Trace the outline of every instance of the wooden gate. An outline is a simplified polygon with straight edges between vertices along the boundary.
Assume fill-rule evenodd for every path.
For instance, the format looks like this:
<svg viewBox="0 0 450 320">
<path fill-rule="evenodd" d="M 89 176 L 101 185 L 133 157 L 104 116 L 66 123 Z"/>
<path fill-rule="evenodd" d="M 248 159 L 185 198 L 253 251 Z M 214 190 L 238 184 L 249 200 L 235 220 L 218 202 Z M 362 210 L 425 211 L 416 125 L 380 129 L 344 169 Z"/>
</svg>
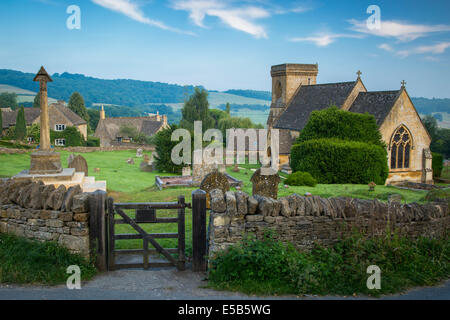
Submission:
<svg viewBox="0 0 450 320">
<path fill-rule="evenodd" d="M 114 270 L 124 268 L 144 268 L 174 266 L 181 270 L 185 270 L 185 208 L 190 206 L 190 204 L 186 204 L 184 196 L 178 196 L 178 202 L 154 203 L 114 203 L 113 198 L 108 198 L 108 270 Z M 147 233 L 140 225 L 149 223 L 178 223 L 178 233 Z M 130 240 L 132 239 L 143 239 L 143 249 L 115 249 L 115 240 Z M 116 258 L 120 255 L 129 255 L 131 254 L 142 254 L 143 258 L 142 263 L 116 263 Z M 178 248 L 164 248 L 155 240 L 163 238 L 178 238 Z M 115 224 L 129 224 L 138 234 L 116 234 L 115 229 Z M 169 209 L 178 209 L 178 217 L 157 217 L 157 210 L 166 210 Z M 168 262 L 150 262 L 149 259 L 151 253 L 158 253 L 164 256 Z M 135 210 L 135 218 L 131 218 L 124 210 L 131 210 Z M 149 244 L 153 245 L 154 249 L 149 249 Z M 172 254 L 174 253 L 178 255 L 177 260 Z M 120 219 L 114 219 L 117 214 Z"/>
</svg>

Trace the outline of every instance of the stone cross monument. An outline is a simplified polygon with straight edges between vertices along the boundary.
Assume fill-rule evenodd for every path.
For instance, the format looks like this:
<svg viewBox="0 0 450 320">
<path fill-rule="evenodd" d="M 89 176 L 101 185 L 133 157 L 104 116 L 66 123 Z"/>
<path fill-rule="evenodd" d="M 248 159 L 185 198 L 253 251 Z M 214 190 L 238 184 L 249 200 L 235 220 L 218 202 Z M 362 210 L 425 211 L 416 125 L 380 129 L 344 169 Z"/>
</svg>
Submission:
<svg viewBox="0 0 450 320">
<path fill-rule="evenodd" d="M 53 151 L 51 151 L 50 138 L 49 118 L 48 111 L 47 82 L 51 82 L 53 81 L 44 68 L 42 66 L 36 75 L 33 81 L 39 81 L 40 85 L 40 92 L 39 90 L 40 98 L 40 150 L 31 154 L 31 164 L 29 174 L 50 174 L 61 173 L 62 169 L 60 159 L 60 154 Z"/>
</svg>

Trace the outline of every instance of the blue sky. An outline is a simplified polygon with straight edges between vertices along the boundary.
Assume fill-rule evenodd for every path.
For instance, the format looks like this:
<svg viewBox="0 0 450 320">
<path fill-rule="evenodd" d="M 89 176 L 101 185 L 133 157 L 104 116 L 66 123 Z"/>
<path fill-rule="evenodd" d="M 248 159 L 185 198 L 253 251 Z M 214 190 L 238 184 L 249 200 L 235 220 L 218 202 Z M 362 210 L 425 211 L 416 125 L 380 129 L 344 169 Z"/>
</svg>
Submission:
<svg viewBox="0 0 450 320">
<path fill-rule="evenodd" d="M 0 5 L 0 68 L 14 69 L 26 72 L 36 72 L 43 64 L 49 73 L 72 72 L 107 79 L 125 78 L 183 84 L 202 85 L 211 90 L 242 89 L 271 90 L 270 66 L 283 63 L 319 63 L 318 83 L 355 80 L 358 68 L 363 72 L 362 78 L 368 90 L 394 90 L 400 88 L 401 79 L 407 80 L 407 89 L 411 96 L 438 97 L 450 97 L 450 40 L 449 1 L 272 1 L 264 0 L 244 1 L 191 0 L 1 0 Z M 69 5 L 77 5 L 81 11 L 81 29 L 68 30 L 66 22 L 70 15 L 66 11 Z M 366 21 L 371 15 L 366 12 L 370 4 L 380 7 L 381 19 L 380 29 L 368 29 Z"/>
</svg>

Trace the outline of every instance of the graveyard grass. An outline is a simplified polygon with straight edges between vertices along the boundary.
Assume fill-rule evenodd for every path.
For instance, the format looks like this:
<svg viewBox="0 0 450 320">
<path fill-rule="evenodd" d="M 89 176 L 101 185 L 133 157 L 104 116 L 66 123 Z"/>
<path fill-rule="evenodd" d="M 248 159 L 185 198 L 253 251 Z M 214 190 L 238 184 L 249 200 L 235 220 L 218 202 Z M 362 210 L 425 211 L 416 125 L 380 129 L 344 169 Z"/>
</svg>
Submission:
<svg viewBox="0 0 450 320">
<path fill-rule="evenodd" d="M 191 203 L 191 193 L 196 188 L 178 187 L 159 190 L 155 185 L 155 179 L 156 175 L 167 176 L 171 174 L 156 172 L 141 172 L 138 167 L 143 158 L 137 158 L 135 149 L 110 152 L 88 152 L 80 154 L 88 161 L 89 175 L 94 176 L 96 180 L 107 180 L 108 196 L 113 197 L 115 202 L 176 202 L 179 195 L 184 195 L 187 203 Z M 375 191 L 369 193 L 367 185 L 353 185 L 349 184 L 331 185 L 319 184 L 315 187 L 305 187 L 301 186 L 284 188 L 283 178 L 279 186 L 279 198 L 294 193 L 302 195 L 307 192 L 324 197 L 335 197 L 342 196 L 367 199 L 377 198 L 381 201 L 386 201 L 391 194 L 401 194 L 403 202 L 422 202 L 427 191 L 413 191 L 384 186 L 376 186 Z M 22 154 L 0 154 L 0 177 L 10 177 L 29 167 L 30 161 L 29 153 Z M 252 185 L 250 181 L 253 171 L 258 165 L 243 164 L 238 166 L 243 169 L 238 172 L 233 172 L 231 167 L 227 168 L 227 172 L 234 177 L 243 181 L 242 191 L 251 194 L 252 190 Z M 156 233 L 171 232 L 177 232 L 177 224 L 145 224 L 144 229 L 148 232 Z M 192 222 L 191 209 L 186 209 L 186 254 L 191 255 L 191 238 Z M 142 240 L 123 240 L 116 243 L 117 249 L 134 248 L 142 248 Z M 128 225 L 116 225 L 116 233 L 137 233 Z M 157 215 L 163 217 L 176 217 L 176 210 L 161 210 Z M 176 239 L 161 239 L 160 244 L 166 247 L 176 247 Z M 63 167 L 67 167 L 67 158 L 72 153 L 65 151 L 58 151 L 61 155 L 61 160 Z M 127 158 L 134 158 L 134 164 L 127 164 Z M 100 168 L 100 172 L 94 172 L 94 168 Z M 133 212 L 127 212 L 132 216 Z"/>
</svg>

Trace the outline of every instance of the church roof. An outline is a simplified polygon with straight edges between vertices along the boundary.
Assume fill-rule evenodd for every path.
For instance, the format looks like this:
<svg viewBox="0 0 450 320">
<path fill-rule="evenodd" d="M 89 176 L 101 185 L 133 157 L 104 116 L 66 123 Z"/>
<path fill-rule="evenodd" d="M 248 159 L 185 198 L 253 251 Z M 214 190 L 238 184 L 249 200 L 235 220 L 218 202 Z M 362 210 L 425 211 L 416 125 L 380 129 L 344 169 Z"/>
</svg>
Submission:
<svg viewBox="0 0 450 320">
<path fill-rule="evenodd" d="M 274 125 L 274 128 L 281 129 L 285 129 L 299 131 L 303 129 L 309 119 L 310 113 L 315 110 L 321 110 L 330 107 L 330 105 L 336 105 L 337 107 L 341 107 L 352 91 L 357 82 L 353 81 L 351 82 L 347 82 L 309 85 L 301 86 L 297 93 L 293 98 L 285 111 Z"/>
<path fill-rule="evenodd" d="M 355 100 L 349 110 L 350 112 L 361 113 L 368 113 L 374 116 L 379 127 L 382 124 L 386 117 L 389 113 L 402 90 L 397 90 L 395 91 L 389 91 L 367 92 L 360 92 Z"/>
</svg>

